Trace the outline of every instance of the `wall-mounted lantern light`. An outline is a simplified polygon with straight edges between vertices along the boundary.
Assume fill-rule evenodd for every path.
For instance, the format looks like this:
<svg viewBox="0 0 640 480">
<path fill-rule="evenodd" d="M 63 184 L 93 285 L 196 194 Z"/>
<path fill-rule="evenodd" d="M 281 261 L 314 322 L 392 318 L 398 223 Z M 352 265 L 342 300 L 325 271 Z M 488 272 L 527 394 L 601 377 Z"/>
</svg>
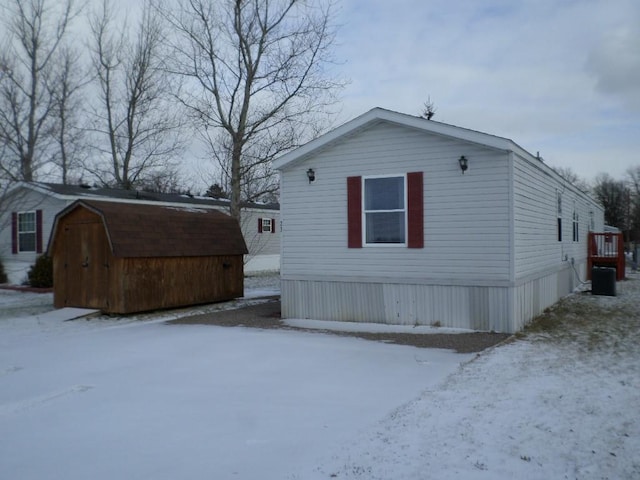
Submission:
<svg viewBox="0 0 640 480">
<path fill-rule="evenodd" d="M 306 173 L 307 173 L 307 175 L 309 182 L 310 183 L 314 181 L 315 181 L 315 173 L 313 169 L 311 168 L 309 168 Z"/>
<path fill-rule="evenodd" d="M 464 155 L 459 158 L 459 165 L 462 172 L 464 175 L 464 173 L 468 168 L 468 160 Z"/>
</svg>

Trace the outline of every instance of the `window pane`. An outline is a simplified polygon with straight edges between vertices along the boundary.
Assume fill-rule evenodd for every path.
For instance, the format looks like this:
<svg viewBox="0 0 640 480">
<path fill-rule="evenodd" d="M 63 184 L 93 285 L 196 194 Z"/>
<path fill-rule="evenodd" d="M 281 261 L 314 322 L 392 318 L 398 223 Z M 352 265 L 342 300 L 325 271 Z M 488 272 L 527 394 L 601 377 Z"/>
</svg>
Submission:
<svg viewBox="0 0 640 480">
<path fill-rule="evenodd" d="M 389 178 L 377 178 L 365 179 L 365 210 L 391 210 L 404 208 L 404 177 L 391 177 Z"/>
<path fill-rule="evenodd" d="M 405 243 L 405 237 L 404 212 L 385 212 L 381 213 L 366 213 L 366 243 Z"/>
<path fill-rule="evenodd" d="M 36 248 L 36 237 L 35 233 L 19 233 L 19 252 L 35 252 Z"/>
<path fill-rule="evenodd" d="M 23 213 L 18 215 L 18 232 L 35 232 L 36 228 L 35 227 L 35 212 L 30 212 L 28 213 Z"/>
</svg>

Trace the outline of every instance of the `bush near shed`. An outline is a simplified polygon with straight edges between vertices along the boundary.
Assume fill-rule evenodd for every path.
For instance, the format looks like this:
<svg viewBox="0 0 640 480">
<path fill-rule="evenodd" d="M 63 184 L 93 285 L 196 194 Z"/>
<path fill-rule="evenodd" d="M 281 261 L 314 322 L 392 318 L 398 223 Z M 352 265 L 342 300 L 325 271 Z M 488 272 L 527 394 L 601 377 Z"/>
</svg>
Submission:
<svg viewBox="0 0 640 480">
<path fill-rule="evenodd" d="M 49 288 L 53 287 L 53 266 L 51 257 L 50 257 L 45 254 L 38 257 L 34 265 L 33 264 L 28 272 L 29 286 L 37 288 Z"/>
</svg>

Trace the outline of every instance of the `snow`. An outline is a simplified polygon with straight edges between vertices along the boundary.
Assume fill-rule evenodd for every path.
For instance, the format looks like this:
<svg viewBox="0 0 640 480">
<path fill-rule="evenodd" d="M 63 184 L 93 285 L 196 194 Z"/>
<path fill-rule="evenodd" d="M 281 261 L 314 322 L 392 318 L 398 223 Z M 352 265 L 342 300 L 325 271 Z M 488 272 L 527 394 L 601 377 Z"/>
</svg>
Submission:
<svg viewBox="0 0 640 480">
<path fill-rule="evenodd" d="M 166 319 L 260 302 L 260 293 L 277 293 L 277 279 L 266 277 L 247 279 L 247 298 L 223 304 L 120 318 L 102 317 L 70 321 L 44 320 L 41 314 L 51 308 L 51 295 L 0 290 L 0 477 L 25 479 L 198 478 L 283 479 L 453 479 L 640 478 L 640 311 L 640 278 L 618 283 L 618 297 L 594 297 L 589 294 L 572 295 L 549 313 L 539 327 L 476 356 L 397 345 L 313 332 L 166 324 Z"/>
<path fill-rule="evenodd" d="M 247 255 L 245 258 L 246 262 L 244 266 L 244 272 L 248 275 L 278 272 L 280 267 L 280 254 L 261 254 L 257 255 Z"/>
</svg>

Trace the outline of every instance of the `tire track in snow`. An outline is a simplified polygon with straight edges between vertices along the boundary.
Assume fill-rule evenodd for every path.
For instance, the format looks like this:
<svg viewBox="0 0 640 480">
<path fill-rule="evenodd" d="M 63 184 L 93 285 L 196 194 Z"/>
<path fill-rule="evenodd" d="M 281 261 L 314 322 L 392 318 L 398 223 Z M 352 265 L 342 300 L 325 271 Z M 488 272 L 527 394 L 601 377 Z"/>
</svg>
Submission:
<svg viewBox="0 0 640 480">
<path fill-rule="evenodd" d="M 15 415 L 32 409 L 37 408 L 57 399 L 78 393 L 82 393 L 95 388 L 91 385 L 76 385 L 63 389 L 55 391 L 21 401 L 4 404 L 0 404 L 0 417 Z"/>
</svg>

